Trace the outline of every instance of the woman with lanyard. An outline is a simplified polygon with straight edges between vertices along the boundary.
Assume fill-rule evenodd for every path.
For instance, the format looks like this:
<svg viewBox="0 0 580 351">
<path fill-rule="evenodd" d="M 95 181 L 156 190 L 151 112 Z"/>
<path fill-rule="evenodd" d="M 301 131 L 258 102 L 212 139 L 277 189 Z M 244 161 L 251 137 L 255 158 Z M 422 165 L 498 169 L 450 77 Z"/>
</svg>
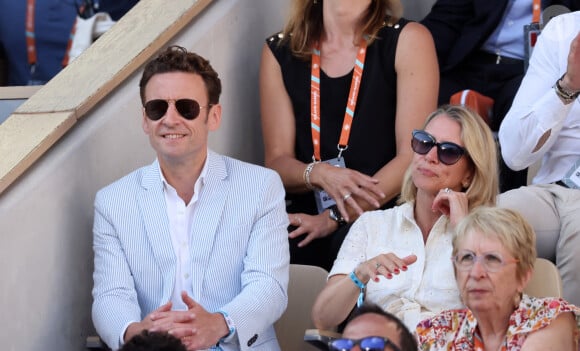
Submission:
<svg viewBox="0 0 580 351">
<path fill-rule="evenodd" d="M 410 136 L 413 129 L 421 126 L 429 113 L 435 109 L 439 74 L 433 41 L 429 33 L 423 26 L 398 17 L 401 11 L 399 1 L 377 0 L 354 1 L 348 0 L 293 0 L 291 15 L 284 31 L 267 39 L 262 54 L 260 81 L 262 123 L 265 145 L 265 164 L 280 174 L 287 191 L 290 231 L 291 263 L 318 265 L 329 270 L 351 222 L 366 210 L 391 207 L 394 199 L 400 192 L 403 174 L 411 159 Z"/>
</svg>

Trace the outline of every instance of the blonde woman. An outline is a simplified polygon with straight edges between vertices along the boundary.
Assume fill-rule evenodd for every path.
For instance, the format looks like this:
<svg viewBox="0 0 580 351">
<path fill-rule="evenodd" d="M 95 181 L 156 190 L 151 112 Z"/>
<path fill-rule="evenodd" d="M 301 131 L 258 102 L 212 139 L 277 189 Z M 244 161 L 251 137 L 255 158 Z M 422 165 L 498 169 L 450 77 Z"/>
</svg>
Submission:
<svg viewBox="0 0 580 351">
<path fill-rule="evenodd" d="M 422 130 L 417 130 L 412 133 L 413 160 L 405 176 L 401 197 L 401 205 L 391 209 L 367 212 L 354 223 L 343 243 L 326 285 L 315 302 L 312 313 L 314 324 L 321 329 L 330 329 L 340 324 L 356 304 L 360 305 L 364 301 L 375 303 L 402 320 L 413 331 L 419 321 L 446 309 L 463 307 L 453 274 L 453 266 L 450 258 L 452 249 L 451 240 L 454 226 L 472 209 L 478 206 L 494 204 L 498 190 L 497 156 L 491 131 L 478 115 L 463 107 L 457 106 L 444 106 L 431 114 Z"/>
</svg>

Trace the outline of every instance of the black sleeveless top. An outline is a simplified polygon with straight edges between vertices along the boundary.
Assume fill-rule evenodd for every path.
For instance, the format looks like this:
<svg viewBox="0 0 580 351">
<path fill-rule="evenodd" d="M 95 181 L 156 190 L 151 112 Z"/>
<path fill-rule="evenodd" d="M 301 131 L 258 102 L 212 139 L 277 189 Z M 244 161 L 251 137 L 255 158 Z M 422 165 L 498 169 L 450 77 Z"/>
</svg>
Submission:
<svg viewBox="0 0 580 351">
<path fill-rule="evenodd" d="M 395 123 L 397 78 L 394 66 L 396 48 L 400 32 L 409 21 L 401 18 L 395 25 L 386 25 L 379 31 L 376 39 L 368 47 L 364 65 L 364 69 L 347 149 L 343 153 L 347 167 L 372 176 L 396 155 Z M 310 114 L 310 88 L 311 62 L 294 57 L 286 44 L 280 45 L 281 34 L 277 34 L 265 40 L 280 65 L 284 84 L 293 106 L 296 132 L 295 151 L 297 159 L 306 163 L 311 163 L 313 154 Z M 331 78 L 321 70 L 320 92 L 321 112 L 321 156 L 324 161 L 338 156 L 337 146 L 341 130 L 353 72 L 341 77 Z M 304 194 L 287 194 L 288 205 L 288 213 L 295 213 L 299 212 L 317 214 L 313 193 L 309 192 Z M 392 203 L 385 207 L 392 207 Z"/>
</svg>

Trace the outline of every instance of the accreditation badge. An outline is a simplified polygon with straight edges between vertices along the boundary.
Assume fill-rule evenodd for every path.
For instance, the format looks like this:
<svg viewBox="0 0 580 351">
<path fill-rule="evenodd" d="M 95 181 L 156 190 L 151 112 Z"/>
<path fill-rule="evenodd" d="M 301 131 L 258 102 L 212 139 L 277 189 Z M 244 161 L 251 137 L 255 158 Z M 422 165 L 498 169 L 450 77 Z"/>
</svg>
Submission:
<svg viewBox="0 0 580 351">
<path fill-rule="evenodd" d="M 321 189 L 314 191 L 314 195 L 316 202 L 318 213 L 322 213 L 326 209 L 331 206 L 336 204 L 336 201 L 325 191 Z M 341 168 L 346 168 L 344 157 L 340 157 L 331 159 L 322 162 Z"/>
<path fill-rule="evenodd" d="M 570 169 L 562 180 L 563 183 L 566 184 L 569 188 L 576 189 L 580 189 L 580 159 L 578 159 L 575 163 Z"/>
<path fill-rule="evenodd" d="M 530 58 L 532 54 L 533 49 L 535 46 L 538 38 L 541 32 L 541 27 L 539 23 L 531 23 L 524 26 L 524 71 L 526 71 L 529 63 Z"/>
</svg>

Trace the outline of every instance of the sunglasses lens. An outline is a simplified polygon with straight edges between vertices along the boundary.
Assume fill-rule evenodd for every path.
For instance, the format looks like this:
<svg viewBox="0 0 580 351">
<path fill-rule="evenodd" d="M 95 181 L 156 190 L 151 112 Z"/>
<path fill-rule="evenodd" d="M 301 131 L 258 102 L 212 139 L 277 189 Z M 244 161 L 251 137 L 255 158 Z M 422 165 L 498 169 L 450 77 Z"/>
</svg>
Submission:
<svg viewBox="0 0 580 351">
<path fill-rule="evenodd" d="M 184 118 L 188 120 L 193 120 L 199 115 L 201 107 L 197 101 L 190 99 L 181 99 L 175 101 L 175 107 L 179 114 Z M 169 107 L 169 102 L 165 100 L 158 99 L 148 101 L 145 105 L 145 111 L 148 118 L 154 121 L 156 121 L 160 119 L 166 114 Z"/>
<path fill-rule="evenodd" d="M 375 351 L 383 351 L 385 347 L 385 342 L 383 338 L 377 337 L 369 337 L 362 340 L 361 339 L 360 345 L 362 350 Z"/>
<path fill-rule="evenodd" d="M 154 121 L 156 121 L 163 117 L 167 111 L 168 107 L 168 102 L 164 100 L 157 99 L 148 101 L 145 105 L 145 111 L 148 118 Z"/>
<path fill-rule="evenodd" d="M 354 347 L 354 343 L 352 340 L 348 339 L 335 339 L 337 340 L 333 340 L 330 344 L 330 351 L 349 351 Z"/>
<path fill-rule="evenodd" d="M 426 133 L 422 131 L 417 131 L 417 130 L 413 132 L 412 143 L 412 147 L 413 151 L 420 155 L 424 155 L 428 153 L 435 144 L 431 137 Z"/>
<path fill-rule="evenodd" d="M 465 152 L 463 148 L 456 144 L 448 142 L 437 143 L 431 135 L 424 131 L 420 130 L 414 130 L 412 136 L 412 148 L 415 153 L 422 155 L 427 154 L 433 147 L 437 145 L 437 155 L 440 162 L 447 165 L 451 165 L 457 162 L 462 157 Z"/>
<path fill-rule="evenodd" d="M 457 145 L 452 143 L 442 143 L 438 149 L 438 157 L 441 162 L 447 165 L 451 165 L 457 162 L 461 158 L 464 153 L 464 149 Z"/>
<path fill-rule="evenodd" d="M 199 116 L 200 110 L 200 106 L 198 102 L 194 100 L 190 99 L 180 99 L 175 102 L 175 106 L 180 115 L 184 118 L 188 120 L 192 120 Z"/>
</svg>

